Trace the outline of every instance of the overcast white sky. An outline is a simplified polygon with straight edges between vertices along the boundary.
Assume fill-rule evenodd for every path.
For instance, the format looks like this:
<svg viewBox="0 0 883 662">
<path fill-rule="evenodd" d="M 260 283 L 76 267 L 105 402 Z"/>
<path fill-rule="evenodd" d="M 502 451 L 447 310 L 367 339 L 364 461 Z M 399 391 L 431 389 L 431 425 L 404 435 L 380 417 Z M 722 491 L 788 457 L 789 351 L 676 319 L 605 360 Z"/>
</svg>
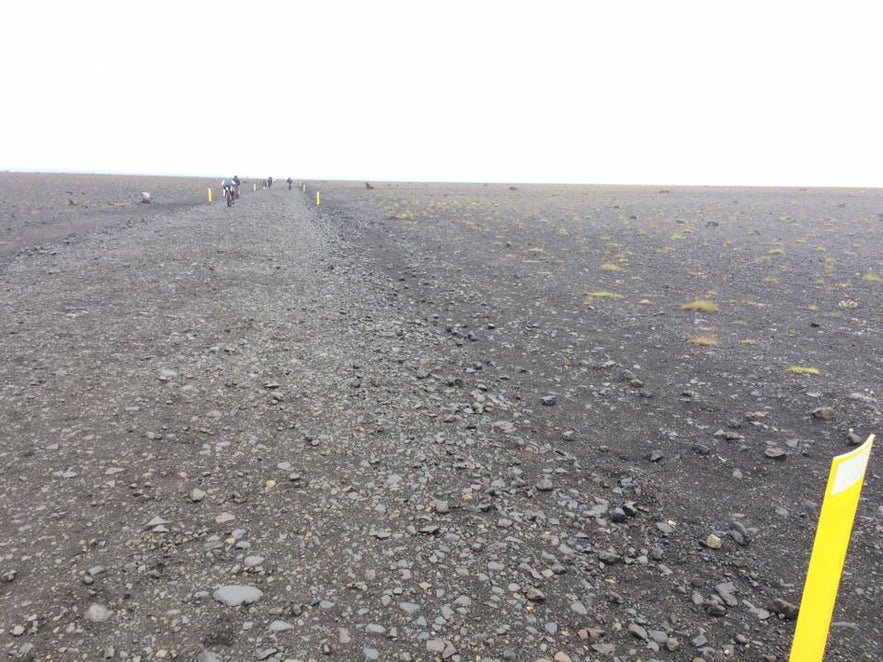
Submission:
<svg viewBox="0 0 883 662">
<path fill-rule="evenodd" d="M 82 0 L 5 3 L 0 38 L 2 73 L 0 169 L 224 176 L 232 174 L 310 179 L 844 186 L 883 186 L 883 40 L 880 35 L 883 6 L 874 1 L 585 1 L 339 0 L 240 2 L 183 0 L 144 2 Z"/>
</svg>

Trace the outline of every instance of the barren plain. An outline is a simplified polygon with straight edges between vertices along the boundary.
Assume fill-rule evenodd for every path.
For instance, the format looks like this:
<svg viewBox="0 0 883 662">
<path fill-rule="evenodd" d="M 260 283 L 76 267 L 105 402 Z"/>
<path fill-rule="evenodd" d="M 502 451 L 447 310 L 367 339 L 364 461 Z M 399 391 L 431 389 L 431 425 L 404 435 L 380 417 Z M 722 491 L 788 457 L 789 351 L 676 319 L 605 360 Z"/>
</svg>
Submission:
<svg viewBox="0 0 883 662">
<path fill-rule="evenodd" d="M 280 660 L 771 661 L 787 659 L 830 460 L 880 431 L 883 363 L 883 191 L 863 190 L 304 182 L 307 191 L 245 187 L 233 208 L 206 201 L 206 179 L 0 173 L 0 650 L 10 660 Z M 872 452 L 824 659 L 848 662 L 883 659 L 880 621 L 883 514 L 880 452 Z"/>
</svg>

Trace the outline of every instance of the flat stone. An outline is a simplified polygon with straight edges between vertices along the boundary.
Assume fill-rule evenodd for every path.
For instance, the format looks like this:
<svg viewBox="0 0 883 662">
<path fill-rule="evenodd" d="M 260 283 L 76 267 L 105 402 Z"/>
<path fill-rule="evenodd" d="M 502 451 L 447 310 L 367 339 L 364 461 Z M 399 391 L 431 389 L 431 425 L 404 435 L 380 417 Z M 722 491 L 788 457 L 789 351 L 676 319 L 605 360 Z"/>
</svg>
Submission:
<svg viewBox="0 0 883 662">
<path fill-rule="evenodd" d="M 642 640 L 648 640 L 648 635 L 647 630 L 642 626 L 636 623 L 630 623 L 628 627 L 628 631 L 636 637 Z"/>
<path fill-rule="evenodd" d="M 798 606 L 791 603 L 781 598 L 776 598 L 769 604 L 769 611 L 780 615 L 784 618 L 791 620 L 795 619 L 799 610 Z"/>
<path fill-rule="evenodd" d="M 246 585 L 227 585 L 219 588 L 213 594 L 213 598 L 224 605 L 229 606 L 249 605 L 255 602 L 261 598 L 263 594 L 261 590 L 255 587 Z"/>
<path fill-rule="evenodd" d="M 731 537 L 740 545 L 745 546 L 749 545 L 752 539 L 751 535 L 744 525 L 735 521 L 730 523 L 730 528 L 729 532 Z"/>
<path fill-rule="evenodd" d="M 436 653 L 442 653 L 445 648 L 445 643 L 443 639 L 431 639 L 426 642 L 426 648 L 429 652 Z"/>
<path fill-rule="evenodd" d="M 541 602 L 545 601 L 546 597 L 544 593 L 541 590 L 534 587 L 532 587 L 527 590 L 526 595 L 527 599 L 533 602 Z"/>
<path fill-rule="evenodd" d="M 286 631 L 294 629 L 294 625 L 285 621 L 279 620 L 274 620 L 269 624 L 268 629 L 270 632 L 275 633 Z"/>
<path fill-rule="evenodd" d="M 570 608 L 572 611 L 579 615 L 587 615 L 588 612 L 585 606 L 579 601 L 571 603 Z"/>
<path fill-rule="evenodd" d="M 665 535 L 669 535 L 673 533 L 675 529 L 671 525 L 666 522 L 657 522 L 656 527 L 661 533 Z"/>
<path fill-rule="evenodd" d="M 421 608 L 419 604 L 410 602 L 400 602 L 398 606 L 408 615 L 413 615 L 419 612 Z"/>
<path fill-rule="evenodd" d="M 263 556 L 255 555 L 245 557 L 243 564 L 247 568 L 253 568 L 262 565 L 265 560 Z"/>
<path fill-rule="evenodd" d="M 92 603 L 88 608 L 85 614 L 86 619 L 92 622 L 98 623 L 107 621 L 113 614 L 113 612 L 102 605 L 97 603 Z"/>
<path fill-rule="evenodd" d="M 695 637 L 691 640 L 691 643 L 694 647 L 699 648 L 706 646 L 709 642 L 708 638 L 704 634 L 700 634 Z"/>
<path fill-rule="evenodd" d="M 174 378 L 178 375 L 177 371 L 171 369 L 167 369 L 165 368 L 160 370 L 158 377 L 159 380 L 165 382 L 169 381 Z"/>
<path fill-rule="evenodd" d="M 855 433 L 853 429 L 849 428 L 847 435 L 847 441 L 849 445 L 854 446 L 858 446 L 862 444 L 864 440 L 859 434 Z"/>
</svg>

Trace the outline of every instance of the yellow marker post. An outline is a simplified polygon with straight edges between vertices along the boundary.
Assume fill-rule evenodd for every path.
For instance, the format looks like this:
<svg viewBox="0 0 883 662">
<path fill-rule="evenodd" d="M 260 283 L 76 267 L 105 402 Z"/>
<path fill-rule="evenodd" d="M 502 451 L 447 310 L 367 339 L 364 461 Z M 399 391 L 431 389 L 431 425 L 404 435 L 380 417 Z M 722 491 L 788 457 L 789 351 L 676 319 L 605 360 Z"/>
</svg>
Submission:
<svg viewBox="0 0 883 662">
<path fill-rule="evenodd" d="M 256 183 L 253 183 L 253 192 L 256 192 Z"/>
<path fill-rule="evenodd" d="M 316 202 L 317 206 L 320 206 L 320 193 L 318 190 L 316 193 Z"/>
<path fill-rule="evenodd" d="M 212 201 L 212 190 L 209 186 L 208 191 L 208 202 L 211 203 Z"/>
<path fill-rule="evenodd" d="M 851 452 L 833 458 L 808 569 L 790 656 L 790 662 L 822 662 L 830 625 L 853 524 L 868 461 L 875 435 L 870 435 L 864 444 Z"/>
<path fill-rule="evenodd" d="M 303 192 L 306 192 L 306 184 L 303 184 L 302 187 Z"/>
</svg>

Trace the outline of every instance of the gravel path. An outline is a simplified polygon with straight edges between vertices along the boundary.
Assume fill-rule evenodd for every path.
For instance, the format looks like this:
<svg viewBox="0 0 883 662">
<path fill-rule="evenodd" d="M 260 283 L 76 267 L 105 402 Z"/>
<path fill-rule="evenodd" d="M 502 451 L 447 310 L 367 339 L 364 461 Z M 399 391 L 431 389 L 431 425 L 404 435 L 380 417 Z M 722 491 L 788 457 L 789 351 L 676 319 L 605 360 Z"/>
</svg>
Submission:
<svg viewBox="0 0 883 662">
<path fill-rule="evenodd" d="M 59 655 L 69 659 L 194 659 L 311 659 L 324 652 L 343 660 L 397 655 L 402 659 L 458 658 L 457 650 L 496 648 L 509 659 L 524 640 L 524 615 L 547 598 L 532 585 L 565 569 L 543 547 L 554 549 L 558 541 L 532 542 L 533 553 L 518 559 L 508 557 L 525 527 L 540 535 L 544 515 L 529 508 L 535 490 L 551 490 L 540 469 L 505 468 L 506 445 L 488 440 L 459 409 L 509 411 L 505 398 L 488 393 L 482 383 L 465 392 L 460 369 L 472 375 L 483 366 L 452 366 L 442 358 L 441 333 L 424 322 L 399 317 L 384 295 L 381 278 L 349 255 L 300 197 L 273 192 L 246 198 L 229 210 L 218 205 L 151 217 L 125 231 L 105 228 L 65 246 L 30 252 L 6 265 L 2 390 L 5 530 L 2 626 L 12 635 L 4 649 L 14 657 Z M 530 617 L 538 649 L 548 649 L 559 626 Z M 499 513 L 485 492 L 507 491 L 510 480 L 524 494 Z M 577 614 L 575 594 L 562 611 Z"/>
</svg>

